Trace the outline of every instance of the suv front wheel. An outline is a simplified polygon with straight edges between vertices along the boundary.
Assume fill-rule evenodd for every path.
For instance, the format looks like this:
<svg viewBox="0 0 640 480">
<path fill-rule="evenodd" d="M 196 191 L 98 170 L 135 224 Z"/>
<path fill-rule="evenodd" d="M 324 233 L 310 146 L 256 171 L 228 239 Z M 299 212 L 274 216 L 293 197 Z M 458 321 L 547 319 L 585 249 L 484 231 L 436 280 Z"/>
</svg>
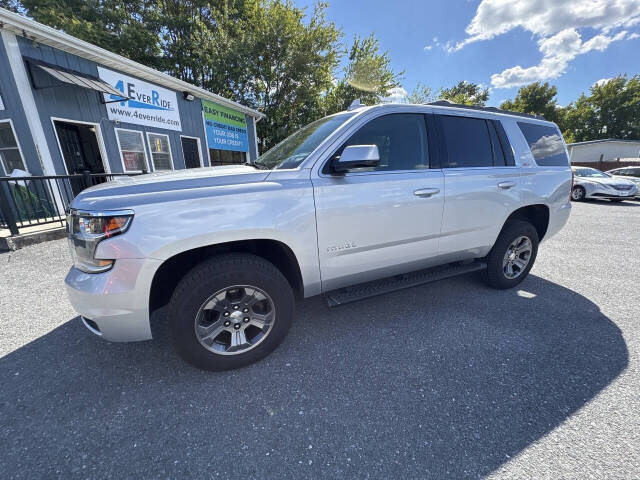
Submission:
<svg viewBox="0 0 640 480">
<path fill-rule="evenodd" d="M 177 351 L 184 360 L 199 368 L 209 370 L 223 370 L 241 367 L 257 361 L 270 353 L 282 342 L 292 323 L 295 302 L 293 292 L 287 280 L 275 266 L 261 257 L 245 254 L 229 254 L 213 257 L 194 267 L 181 281 L 172 296 L 168 312 L 170 336 Z"/>
<path fill-rule="evenodd" d="M 487 268 L 485 272 L 485 277 L 487 284 L 496 289 L 506 289 L 514 287 L 524 280 L 533 266 L 537 253 L 539 241 L 537 231 L 533 225 L 528 222 L 520 220 L 512 220 L 505 225 L 489 254 L 486 258 Z"/>
</svg>

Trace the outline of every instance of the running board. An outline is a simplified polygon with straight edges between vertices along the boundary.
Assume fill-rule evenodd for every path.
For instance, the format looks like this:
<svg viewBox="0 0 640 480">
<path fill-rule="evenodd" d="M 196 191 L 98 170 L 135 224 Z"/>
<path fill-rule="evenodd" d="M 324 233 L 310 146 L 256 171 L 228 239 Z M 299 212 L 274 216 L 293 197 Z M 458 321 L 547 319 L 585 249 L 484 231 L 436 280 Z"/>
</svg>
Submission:
<svg viewBox="0 0 640 480">
<path fill-rule="evenodd" d="M 482 270 L 487 267 L 486 263 L 479 261 L 462 264 L 451 264 L 427 269 L 368 282 L 328 292 L 325 296 L 329 307 L 333 307 L 357 301 L 379 295 L 428 283 L 471 272 Z"/>
</svg>

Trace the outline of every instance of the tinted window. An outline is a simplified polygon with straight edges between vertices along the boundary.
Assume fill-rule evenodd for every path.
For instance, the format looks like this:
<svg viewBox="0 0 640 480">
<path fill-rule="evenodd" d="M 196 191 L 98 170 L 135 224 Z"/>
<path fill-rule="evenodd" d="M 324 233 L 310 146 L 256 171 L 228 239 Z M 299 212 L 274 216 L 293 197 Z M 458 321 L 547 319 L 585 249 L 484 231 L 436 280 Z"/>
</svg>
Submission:
<svg viewBox="0 0 640 480">
<path fill-rule="evenodd" d="M 390 114 L 372 120 L 355 133 L 341 148 L 337 154 L 338 156 L 346 146 L 355 145 L 377 145 L 380 157 L 380 163 L 376 170 L 388 171 L 393 170 L 404 170 L 425 169 L 429 168 L 428 151 L 425 121 L 423 114 Z"/>
<path fill-rule="evenodd" d="M 487 124 L 489 128 L 490 135 L 494 157 L 494 166 L 502 166 L 506 165 L 506 161 L 504 151 L 501 144 L 493 122 L 488 122 Z"/>
<path fill-rule="evenodd" d="M 537 164 L 541 166 L 567 166 L 569 163 L 563 142 L 557 128 L 524 122 L 518 122 L 519 127 L 525 137 Z"/>
<path fill-rule="evenodd" d="M 456 116 L 449 116 L 441 115 L 440 120 L 448 157 L 448 167 L 453 168 L 476 167 L 484 167 L 493 166 L 493 160 L 492 147 L 487 123 L 484 119 Z"/>
<path fill-rule="evenodd" d="M 503 126 L 501 122 L 497 120 L 491 120 L 490 122 L 495 128 L 502 146 L 505 157 L 505 161 L 506 165 L 511 166 L 515 166 L 515 161 L 512 147 L 507 136 Z"/>
</svg>

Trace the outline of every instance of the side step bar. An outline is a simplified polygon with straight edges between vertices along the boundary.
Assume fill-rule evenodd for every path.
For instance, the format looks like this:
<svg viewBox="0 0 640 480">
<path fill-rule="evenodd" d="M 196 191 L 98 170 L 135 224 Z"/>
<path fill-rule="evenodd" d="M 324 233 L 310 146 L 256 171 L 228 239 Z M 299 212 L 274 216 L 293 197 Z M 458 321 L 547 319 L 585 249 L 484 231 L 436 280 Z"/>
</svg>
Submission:
<svg viewBox="0 0 640 480">
<path fill-rule="evenodd" d="M 405 274 L 372 281 L 328 292 L 325 296 L 329 307 L 333 307 L 353 302 L 402 289 L 408 288 L 463 274 L 485 269 L 488 266 L 483 261 L 474 261 L 474 262 L 462 264 L 451 264 L 417 271 Z"/>
</svg>

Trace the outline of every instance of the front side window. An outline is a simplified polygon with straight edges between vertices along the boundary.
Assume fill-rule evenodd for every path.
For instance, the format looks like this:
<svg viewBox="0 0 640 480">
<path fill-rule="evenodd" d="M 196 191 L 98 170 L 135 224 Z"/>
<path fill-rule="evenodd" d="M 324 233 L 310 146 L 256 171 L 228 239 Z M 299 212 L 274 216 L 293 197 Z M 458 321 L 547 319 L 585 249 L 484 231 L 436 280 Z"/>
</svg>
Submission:
<svg viewBox="0 0 640 480">
<path fill-rule="evenodd" d="M 439 117 L 447 153 L 448 163 L 447 168 L 491 167 L 494 163 L 492 143 L 487 123 L 484 119 L 459 116 L 440 115 Z M 505 165 L 504 154 L 502 151 L 501 156 L 502 165 Z"/>
<path fill-rule="evenodd" d="M 518 125 L 524 136 L 531 150 L 537 165 L 542 166 L 569 166 L 569 161 L 566 154 L 564 143 L 556 127 L 554 127 L 526 122 L 518 122 Z"/>
<path fill-rule="evenodd" d="M 12 127 L 11 122 L 2 122 L 0 125 L 0 160 L 6 174 L 11 174 L 15 169 L 26 170 L 24 164 Z"/>
<path fill-rule="evenodd" d="M 125 172 L 138 172 L 146 170 L 146 154 L 144 145 L 143 134 L 139 131 L 116 129 L 116 133 L 118 140 L 123 167 Z"/>
<path fill-rule="evenodd" d="M 153 165 L 154 170 L 173 170 L 169 138 L 167 134 L 161 134 L 147 133 L 149 142 Z"/>
<path fill-rule="evenodd" d="M 374 169 L 380 171 L 397 171 L 421 169 L 429 169 L 429 163 L 427 133 L 424 114 L 417 114 L 400 113 L 385 115 L 374 119 L 361 128 L 342 146 L 334 157 L 338 157 L 347 146 L 358 145 L 377 145 L 380 157 L 380 164 Z"/>
</svg>

